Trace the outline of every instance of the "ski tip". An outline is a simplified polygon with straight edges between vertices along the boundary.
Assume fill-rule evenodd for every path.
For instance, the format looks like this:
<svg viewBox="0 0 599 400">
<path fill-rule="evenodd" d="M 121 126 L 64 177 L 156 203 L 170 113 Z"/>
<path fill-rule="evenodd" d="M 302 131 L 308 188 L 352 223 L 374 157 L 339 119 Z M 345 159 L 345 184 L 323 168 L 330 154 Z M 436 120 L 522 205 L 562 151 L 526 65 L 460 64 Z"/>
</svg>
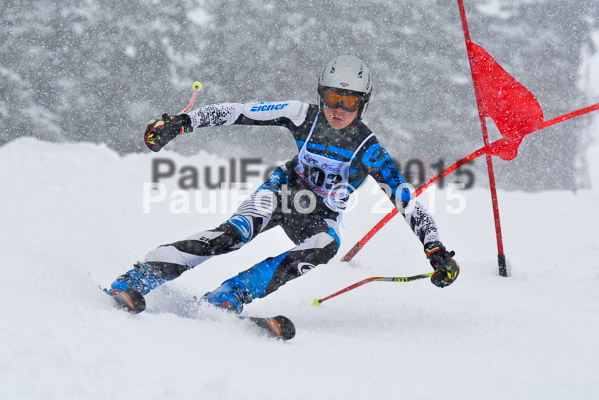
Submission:
<svg viewBox="0 0 599 400">
<path fill-rule="evenodd" d="M 202 83 L 199 81 L 195 81 L 193 84 L 193 88 L 198 90 L 198 91 L 202 89 Z"/>
<path fill-rule="evenodd" d="M 128 288 L 123 291 L 117 291 L 113 293 L 105 292 L 111 296 L 119 307 L 133 314 L 137 314 L 142 312 L 145 310 L 146 306 L 145 300 L 142 294 L 132 288 Z"/>
<path fill-rule="evenodd" d="M 273 318 L 278 324 L 279 337 L 284 340 L 289 340 L 294 338 L 296 331 L 295 327 L 292 321 L 288 318 L 280 315 Z"/>
<path fill-rule="evenodd" d="M 317 306 L 321 306 L 322 303 L 321 303 L 320 299 L 316 298 L 314 298 L 313 303 L 313 305 Z"/>
<path fill-rule="evenodd" d="M 291 320 L 285 316 L 279 315 L 280 316 L 266 318 L 260 317 L 245 317 L 241 316 L 238 318 L 251 320 L 252 321 L 261 328 L 271 337 L 284 340 L 291 340 L 295 335 L 295 327 Z"/>
</svg>

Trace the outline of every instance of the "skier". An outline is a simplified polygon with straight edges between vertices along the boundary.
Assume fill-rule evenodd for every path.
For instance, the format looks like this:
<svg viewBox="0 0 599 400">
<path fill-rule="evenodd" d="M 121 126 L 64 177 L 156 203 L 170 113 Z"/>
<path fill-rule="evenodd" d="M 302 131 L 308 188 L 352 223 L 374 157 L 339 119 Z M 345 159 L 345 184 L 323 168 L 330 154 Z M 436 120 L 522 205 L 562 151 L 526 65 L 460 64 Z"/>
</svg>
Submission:
<svg viewBox="0 0 599 400">
<path fill-rule="evenodd" d="M 275 226 L 281 226 L 296 247 L 275 257 L 270 257 L 224 282 L 215 290 L 204 295 L 202 301 L 240 314 L 244 304 L 272 293 L 287 282 L 304 274 L 319 264 L 325 264 L 334 257 L 340 246 L 339 230 L 340 218 L 350 195 L 370 175 L 375 179 L 402 213 L 411 229 L 424 246 L 424 251 L 435 271 L 430 280 L 435 286 L 444 287 L 452 284 L 459 274 L 459 266 L 441 242 L 436 225 L 429 213 L 411 194 L 390 156 L 361 119 L 369 103 L 372 88 L 370 71 L 361 60 L 353 56 L 339 56 L 327 64 L 318 80 L 318 104 L 309 104 L 298 101 L 283 101 L 246 104 L 226 103 L 203 106 L 189 113 L 172 116 L 164 114 L 161 122 L 148 124 L 145 133 L 145 142 L 152 151 L 158 151 L 181 132 L 190 132 L 197 128 L 232 124 L 282 126 L 291 131 L 299 152 L 293 159 L 278 167 L 270 176 L 239 208 L 226 222 L 215 228 L 198 233 L 183 240 L 161 246 L 148 253 L 143 261 L 113 282 L 107 292 L 133 313 L 145 310 L 144 294 L 215 256 L 233 251 L 248 243 L 259 234 Z"/>
</svg>

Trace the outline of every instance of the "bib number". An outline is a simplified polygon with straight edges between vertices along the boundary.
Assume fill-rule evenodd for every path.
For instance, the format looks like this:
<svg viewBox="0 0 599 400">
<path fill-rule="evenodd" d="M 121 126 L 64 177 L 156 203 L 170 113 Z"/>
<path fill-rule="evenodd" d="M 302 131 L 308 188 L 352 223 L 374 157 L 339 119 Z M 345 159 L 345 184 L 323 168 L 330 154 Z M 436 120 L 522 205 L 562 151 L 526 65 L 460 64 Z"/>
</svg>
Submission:
<svg viewBox="0 0 599 400">
<path fill-rule="evenodd" d="M 317 166 L 310 166 L 304 163 L 303 162 L 303 167 L 306 174 L 309 178 L 310 182 L 315 186 L 320 188 L 324 188 L 330 190 L 343 181 L 343 179 L 341 175 L 333 173 L 327 173 L 322 169 Z"/>
</svg>

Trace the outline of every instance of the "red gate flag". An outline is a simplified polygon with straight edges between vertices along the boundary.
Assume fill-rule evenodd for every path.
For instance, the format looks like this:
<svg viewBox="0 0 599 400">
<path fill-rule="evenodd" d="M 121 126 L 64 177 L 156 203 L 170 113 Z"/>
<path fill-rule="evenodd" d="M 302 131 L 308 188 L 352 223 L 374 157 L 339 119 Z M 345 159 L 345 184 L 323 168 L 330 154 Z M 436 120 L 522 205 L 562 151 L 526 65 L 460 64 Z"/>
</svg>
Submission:
<svg viewBox="0 0 599 400">
<path fill-rule="evenodd" d="M 499 157 L 504 160 L 511 160 L 517 156 L 518 147 L 524 136 L 540 129 L 544 119 L 542 110 L 535 96 L 501 67 L 489 54 L 486 50 L 472 42 L 471 44 L 474 67 L 476 73 L 482 108 L 484 116 L 492 117 L 503 138 L 491 144 L 489 153 Z"/>
<path fill-rule="evenodd" d="M 427 182 L 414 192 L 412 196 L 417 197 L 426 189 L 458 168 L 484 154 L 491 154 L 508 161 L 514 159 L 517 155 L 519 146 L 526 135 L 553 125 L 594 111 L 599 110 L 599 103 L 544 121 L 543 112 L 535 96 L 525 87 L 503 69 L 489 54 L 486 50 L 472 42 L 469 42 L 473 55 L 472 59 L 473 67 L 476 73 L 483 116 L 492 118 L 503 138 L 479 149 L 450 166 Z M 340 261 L 349 262 L 376 233 L 400 211 L 394 208 L 380 221 L 357 243 L 348 252 Z"/>
</svg>

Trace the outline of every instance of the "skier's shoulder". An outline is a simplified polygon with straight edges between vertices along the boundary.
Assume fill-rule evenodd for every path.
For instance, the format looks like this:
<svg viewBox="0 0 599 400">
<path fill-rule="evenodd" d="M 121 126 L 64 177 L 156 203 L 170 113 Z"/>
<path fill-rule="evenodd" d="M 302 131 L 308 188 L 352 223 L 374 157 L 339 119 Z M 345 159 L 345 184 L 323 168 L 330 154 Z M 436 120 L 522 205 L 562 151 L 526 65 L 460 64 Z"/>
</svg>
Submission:
<svg viewBox="0 0 599 400">
<path fill-rule="evenodd" d="M 362 144 L 362 148 L 366 147 L 370 147 L 371 145 L 378 144 L 378 140 L 376 136 L 370 128 L 360 119 L 355 125 L 354 129 L 355 133 L 354 135 L 356 140 Z"/>
<path fill-rule="evenodd" d="M 366 124 L 363 120 L 359 120 L 356 125 L 357 128 L 359 132 L 363 135 L 375 137 L 373 132 Z"/>
<path fill-rule="evenodd" d="M 366 166 L 378 165 L 381 160 L 391 158 L 388 152 L 379 141 L 375 134 L 368 127 L 364 122 L 359 121 L 356 126 L 356 140 L 360 142 L 360 147 L 357 152 L 356 159 Z"/>
</svg>

